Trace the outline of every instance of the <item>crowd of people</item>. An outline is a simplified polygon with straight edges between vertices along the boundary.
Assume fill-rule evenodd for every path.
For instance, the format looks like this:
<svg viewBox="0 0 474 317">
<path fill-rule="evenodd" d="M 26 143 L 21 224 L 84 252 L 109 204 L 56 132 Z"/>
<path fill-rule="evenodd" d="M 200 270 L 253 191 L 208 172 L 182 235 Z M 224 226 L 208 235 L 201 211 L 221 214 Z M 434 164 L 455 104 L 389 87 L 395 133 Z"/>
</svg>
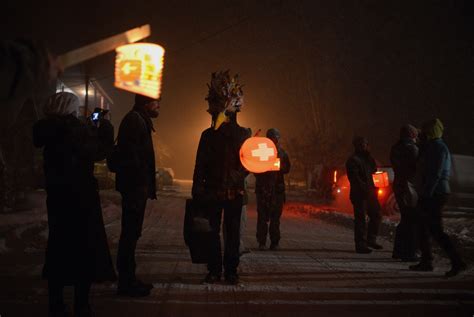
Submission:
<svg viewBox="0 0 474 317">
<path fill-rule="evenodd" d="M 423 124 L 421 131 L 409 124 L 401 128 L 399 141 L 391 148 L 390 159 L 394 172 L 393 189 L 400 212 L 400 222 L 397 227 L 392 257 L 407 262 L 415 262 L 420 260 L 418 264 L 408 266 L 411 271 L 433 271 L 433 261 L 431 237 L 435 240 L 448 256 L 451 262 L 451 269 L 445 273 L 446 277 L 453 277 L 466 269 L 466 265 L 462 259 L 460 254 L 449 237 L 444 231 L 442 223 L 442 211 L 449 198 L 450 192 L 449 180 L 451 165 L 451 153 L 442 138 L 444 128 L 442 122 L 438 119 L 432 119 Z M 383 248 L 376 240 L 381 221 L 380 206 L 377 197 L 377 189 L 374 183 L 373 175 L 377 170 L 375 159 L 370 155 L 368 139 L 361 137 L 354 137 L 353 142 L 355 150 L 353 155 L 347 160 L 346 165 L 347 172 L 350 183 L 350 199 L 354 208 L 354 229 L 355 251 L 359 253 L 371 253 L 373 249 L 377 250 Z M 366 217 L 370 218 L 367 226 Z M 422 253 L 418 259 L 418 251 Z"/>
<path fill-rule="evenodd" d="M 116 143 L 114 140 L 114 128 L 106 118 L 78 120 L 79 101 L 75 94 L 60 92 L 50 96 L 44 107 L 44 117 L 34 125 L 33 134 L 34 145 L 43 149 L 49 232 L 43 276 L 48 282 L 50 316 L 66 316 L 68 311 L 63 299 L 63 288 L 69 284 L 75 287 L 75 316 L 92 316 L 89 294 L 92 283 L 117 280 L 108 245 L 101 208 L 98 185 L 93 173 L 94 163 L 106 158 L 110 170 L 116 173 L 116 188 L 122 196 L 122 221 L 116 266 L 118 273 L 117 295 L 136 297 L 149 295 L 153 285 L 137 278 L 135 252 L 142 230 L 147 199 L 156 199 L 155 160 L 151 135 L 154 130 L 152 119 L 158 117 L 159 100 L 136 94 L 134 106 L 121 122 Z M 229 71 L 212 73 L 207 99 L 212 125 L 201 134 L 196 156 L 192 192 L 193 199 L 205 205 L 212 234 L 205 283 L 215 283 L 221 280 L 223 273 L 226 283 L 233 285 L 239 283 L 238 267 L 241 255 L 246 252 L 242 240 L 246 219 L 247 190 L 245 180 L 249 172 L 241 164 L 239 151 L 244 141 L 252 135 L 250 129 L 242 127 L 237 123 L 237 115 L 243 104 L 243 90 L 237 76 L 230 76 Z M 420 131 L 409 124 L 401 128 L 400 139 L 392 148 L 390 155 L 395 174 L 393 186 L 401 217 L 396 234 L 393 257 L 408 262 L 418 260 L 418 249 L 422 252 L 420 262 L 409 269 L 417 271 L 433 271 L 433 261 L 430 238 L 434 238 L 450 258 L 452 266 L 445 276 L 454 276 L 467 268 L 442 225 L 442 210 L 449 196 L 450 153 L 442 138 L 443 126 L 439 118 L 426 122 Z M 354 230 L 355 252 L 368 253 L 383 247 L 376 241 L 381 221 L 380 207 L 372 176 L 377 170 L 376 162 L 370 153 L 367 138 L 357 137 L 353 141 L 355 150 L 346 163 L 348 177 L 351 185 L 350 198 L 354 208 Z M 271 250 L 278 250 L 281 237 L 280 220 L 286 198 L 284 175 L 290 171 L 290 160 L 280 144 L 280 132 L 272 127 L 265 135 L 275 143 L 280 161 L 280 170 L 256 174 L 257 219 L 256 238 L 260 250 L 266 250 L 268 236 Z M 29 95 L 19 92 L 18 83 L 25 83 L 23 91 L 33 92 L 35 78 L 42 74 L 45 82 L 55 78 L 59 70 L 48 51 L 36 50 L 28 55 L 28 49 L 16 44 L 7 48 L 18 53 L 14 56 L 30 55 L 43 60 L 24 79 L 13 76 L 6 86 L 7 114 L 18 115 L 17 105 Z M 10 70 L 16 74 L 15 67 L 22 68 L 20 57 Z M 221 242 L 221 226 L 224 234 L 223 252 Z"/>
</svg>

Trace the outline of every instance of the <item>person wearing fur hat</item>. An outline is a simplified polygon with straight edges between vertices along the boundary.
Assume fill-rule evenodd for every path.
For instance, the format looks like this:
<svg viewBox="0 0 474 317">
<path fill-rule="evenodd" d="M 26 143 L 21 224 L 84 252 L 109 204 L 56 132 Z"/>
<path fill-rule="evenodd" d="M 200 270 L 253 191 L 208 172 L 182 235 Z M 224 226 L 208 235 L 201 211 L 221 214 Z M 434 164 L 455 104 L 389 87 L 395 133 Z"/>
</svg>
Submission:
<svg viewBox="0 0 474 317">
<path fill-rule="evenodd" d="M 153 287 L 151 283 L 145 283 L 136 278 L 136 269 L 135 252 L 138 241 L 141 235 L 147 199 L 156 199 L 155 158 L 152 136 L 154 129 L 152 119 L 158 117 L 159 100 L 136 94 L 133 109 L 126 114 L 120 125 L 117 144 L 120 162 L 116 168 L 116 188 L 122 195 L 122 213 L 121 232 L 118 249 L 117 260 L 117 267 L 119 274 L 118 295 L 137 297 L 149 295 L 150 291 Z"/>
<path fill-rule="evenodd" d="M 420 182 L 418 190 L 419 201 L 418 210 L 418 220 L 420 247 L 422 255 L 420 263 L 410 266 L 410 270 L 419 271 L 433 271 L 432 259 L 432 248 L 430 238 L 431 236 L 436 241 L 449 257 L 452 267 L 445 275 L 447 277 L 455 276 L 466 269 L 466 265 L 449 237 L 444 231 L 442 223 L 442 211 L 444 206 L 448 200 L 450 192 L 449 180 L 451 169 L 451 155 L 449 150 L 442 138 L 444 127 L 441 121 L 436 118 L 424 123 L 422 127 L 422 131 L 425 141 L 420 157 L 420 163 L 419 176 Z"/>
<path fill-rule="evenodd" d="M 45 118 L 38 121 L 33 128 L 33 140 L 36 147 L 43 148 L 44 166 L 47 198 L 48 224 L 49 229 L 43 277 L 48 280 L 49 306 L 50 316 L 67 316 L 67 309 L 63 299 L 64 286 L 75 285 L 75 316 L 93 316 L 88 300 L 91 284 L 95 282 L 114 281 L 116 278 L 107 242 L 98 190 L 97 180 L 94 176 L 94 162 L 104 159 L 113 144 L 113 126 L 102 117 L 98 125 L 82 123 L 77 117 L 79 105 L 79 97 L 67 92 L 59 92 L 50 97 L 44 108 Z"/>
<path fill-rule="evenodd" d="M 240 225 L 244 191 L 244 179 L 248 173 L 241 164 L 239 151 L 243 143 L 250 135 L 249 130 L 240 126 L 237 122 L 237 115 L 243 104 L 243 92 L 237 76 L 231 77 L 228 71 L 212 73 L 207 99 L 209 106 L 208 111 L 212 118 L 211 127 L 202 132 L 197 152 L 193 179 L 192 196 L 195 201 L 206 206 L 210 225 L 212 230 L 212 239 L 208 264 L 208 273 L 204 280 L 205 283 L 215 283 L 221 280 L 223 269 L 226 282 L 230 284 L 238 284 L 239 278 L 237 270 L 239 263 Z M 222 218 L 223 214 L 226 237 L 224 243 L 224 254 L 223 256 L 220 235 Z"/>
</svg>

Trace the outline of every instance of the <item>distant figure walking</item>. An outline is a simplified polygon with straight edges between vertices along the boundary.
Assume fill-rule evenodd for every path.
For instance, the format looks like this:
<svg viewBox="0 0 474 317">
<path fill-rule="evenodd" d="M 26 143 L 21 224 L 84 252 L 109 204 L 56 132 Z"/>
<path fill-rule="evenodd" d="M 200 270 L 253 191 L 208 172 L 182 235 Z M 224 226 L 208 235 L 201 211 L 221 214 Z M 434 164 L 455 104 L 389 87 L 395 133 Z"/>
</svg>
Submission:
<svg viewBox="0 0 474 317">
<path fill-rule="evenodd" d="M 257 213 L 258 215 L 256 237 L 261 251 L 266 249 L 267 234 L 269 234 L 271 243 L 270 250 L 278 250 L 281 237 L 280 228 L 280 220 L 286 197 L 285 190 L 284 174 L 289 173 L 291 166 L 289 158 L 287 154 L 280 145 L 279 141 L 281 137 L 280 133 L 277 129 L 273 128 L 268 130 L 266 136 L 274 142 L 278 151 L 277 156 L 280 160 L 280 170 L 255 174 L 256 180 Z"/>
<path fill-rule="evenodd" d="M 377 244 L 376 240 L 381 222 L 380 207 L 377 196 L 377 190 L 374 184 L 372 175 L 376 172 L 376 163 L 369 151 L 369 144 L 367 139 L 362 137 L 354 137 L 353 144 L 355 150 L 352 156 L 346 161 L 346 168 L 348 177 L 350 184 L 350 199 L 353 205 L 354 211 L 354 230 L 355 248 L 357 253 L 369 253 L 373 251 L 370 249 L 382 249 L 381 245 Z M 368 230 L 366 224 L 366 213 L 369 218 Z"/>
<path fill-rule="evenodd" d="M 400 212 L 400 222 L 397 227 L 396 232 L 392 257 L 407 262 L 416 260 L 417 242 L 416 231 L 416 208 L 418 197 L 415 187 L 415 179 L 419 150 L 417 144 L 418 130 L 413 126 L 408 124 L 401 128 L 399 141 L 391 148 L 390 159 L 395 175 L 393 185 L 393 189 Z"/>
<path fill-rule="evenodd" d="M 97 126 L 91 122 L 84 124 L 77 118 L 79 99 L 71 93 L 61 92 L 50 97 L 44 109 L 46 117 L 35 124 L 33 130 L 34 143 L 36 147 L 43 147 L 44 165 L 46 184 L 48 219 L 49 232 L 43 276 L 48 282 L 49 304 L 50 316 L 66 316 L 67 310 L 63 298 L 63 287 L 69 285 L 75 285 L 75 316 L 93 316 L 89 304 L 89 293 L 92 282 L 112 281 L 116 278 L 109 251 L 103 220 L 97 182 L 93 174 L 94 162 L 104 159 L 113 144 L 113 128 L 109 121 L 101 118 Z"/>
<path fill-rule="evenodd" d="M 445 275 L 448 277 L 454 276 L 466 269 L 466 265 L 447 234 L 444 231 L 442 221 L 442 211 L 444 206 L 448 200 L 450 192 L 449 180 L 451 167 L 451 155 L 449 150 L 442 138 L 444 127 L 442 123 L 439 119 L 434 119 L 423 124 L 422 131 L 426 142 L 423 146 L 420 156 L 420 164 L 419 177 L 421 182 L 419 185 L 418 193 L 420 197 L 418 212 L 418 219 L 420 246 L 422 257 L 420 263 L 415 265 L 409 266 L 410 270 L 419 271 L 433 271 L 432 261 L 433 259 L 430 237 L 433 237 L 450 258 L 452 267 Z"/>
</svg>

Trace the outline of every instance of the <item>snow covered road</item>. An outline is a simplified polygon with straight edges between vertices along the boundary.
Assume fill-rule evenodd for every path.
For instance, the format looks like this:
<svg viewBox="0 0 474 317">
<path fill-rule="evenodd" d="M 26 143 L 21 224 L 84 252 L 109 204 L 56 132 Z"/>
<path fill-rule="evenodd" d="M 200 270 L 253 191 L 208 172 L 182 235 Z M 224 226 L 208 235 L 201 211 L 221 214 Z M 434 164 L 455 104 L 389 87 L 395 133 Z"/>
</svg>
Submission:
<svg viewBox="0 0 474 317">
<path fill-rule="evenodd" d="M 253 251 L 242 257 L 239 269 L 242 283 L 238 286 L 199 284 L 206 272 L 205 266 L 192 264 L 182 238 L 182 227 L 185 201 L 183 192 L 166 192 L 148 205 L 143 234 L 137 251 L 138 275 L 144 280 L 154 283 L 155 288 L 149 298 L 131 299 L 116 296 L 114 284 L 94 285 L 92 302 L 98 316 L 323 316 L 410 316 L 471 316 L 474 311 L 474 273 L 470 271 L 456 278 L 445 279 L 442 274 L 450 267 L 445 259 L 436 259 L 436 271 L 428 273 L 418 273 L 407 270 L 408 264 L 391 260 L 391 243 L 383 240 L 384 250 L 361 256 L 353 252 L 353 234 L 350 229 L 305 216 L 289 207 L 283 215 L 281 251 L 258 251 L 255 236 L 256 218 L 255 205 L 250 203 L 248 225 L 244 242 Z M 47 316 L 47 300 L 46 283 L 40 279 L 47 228 L 42 215 L 38 211 L 37 220 L 27 224 L 23 223 L 16 242 L 12 244 L 7 240 L 6 247 L 10 251 L 0 253 L 0 316 Z M 114 193 L 103 193 L 104 215 L 108 236 L 113 256 L 115 256 L 120 229 L 119 197 Z M 69 302 L 72 295 L 68 289 Z"/>
</svg>

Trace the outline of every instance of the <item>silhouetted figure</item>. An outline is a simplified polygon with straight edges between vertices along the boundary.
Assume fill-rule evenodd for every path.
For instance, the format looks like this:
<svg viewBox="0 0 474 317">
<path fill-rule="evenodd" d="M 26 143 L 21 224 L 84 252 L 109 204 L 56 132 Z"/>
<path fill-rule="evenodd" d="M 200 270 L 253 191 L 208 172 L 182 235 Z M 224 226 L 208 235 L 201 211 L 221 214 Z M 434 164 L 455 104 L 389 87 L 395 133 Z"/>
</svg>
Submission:
<svg viewBox="0 0 474 317">
<path fill-rule="evenodd" d="M 280 171 L 271 171 L 255 174 L 256 180 L 257 213 L 258 215 L 256 236 L 260 250 L 265 250 L 266 246 L 267 236 L 269 234 L 271 243 L 269 248 L 276 251 L 279 247 L 279 242 L 281 238 L 280 229 L 280 220 L 285 200 L 285 189 L 284 174 L 289 173 L 291 167 L 289 158 L 286 152 L 284 151 L 279 142 L 280 138 L 280 133 L 277 129 L 273 128 L 268 130 L 266 136 L 274 142 L 278 151 L 277 156 L 280 160 Z"/>
<path fill-rule="evenodd" d="M 43 276 L 48 281 L 50 316 L 65 316 L 66 307 L 63 300 L 63 288 L 67 285 L 75 285 L 75 316 L 90 316 L 91 312 L 88 301 L 90 287 L 93 282 L 112 281 L 116 278 L 109 251 L 104 226 L 97 182 L 93 174 L 95 161 L 103 160 L 113 144 L 113 127 L 106 119 L 100 119 L 98 127 L 92 123 L 84 124 L 77 119 L 79 100 L 74 94 L 61 92 L 50 97 L 44 109 L 46 118 L 35 123 L 33 133 L 35 147 L 44 147 L 44 167 L 46 182 L 48 220 L 49 232 Z"/>
<path fill-rule="evenodd" d="M 392 147 L 390 155 L 390 160 L 392 164 L 395 176 L 394 175 L 393 189 L 400 212 L 400 222 L 397 227 L 396 232 L 392 257 L 404 261 L 412 261 L 416 260 L 417 243 L 416 228 L 416 209 L 418 197 L 415 187 L 415 177 L 419 151 L 417 143 L 418 130 L 411 125 L 406 125 L 401 128 L 400 135 L 400 140 Z"/>
<path fill-rule="evenodd" d="M 355 137 L 352 142 L 355 149 L 354 154 L 346 161 L 346 168 L 348 177 L 350 184 L 350 199 L 354 208 L 354 228 L 355 248 L 357 253 L 369 253 L 374 249 L 382 249 L 381 245 L 377 244 L 376 240 L 381 222 L 380 207 L 377 196 L 377 189 L 374 184 L 372 175 L 376 172 L 376 163 L 369 151 L 369 145 L 367 139 L 362 137 Z M 366 225 L 366 213 L 369 218 L 368 229 Z"/>
<path fill-rule="evenodd" d="M 135 104 L 133 108 L 123 119 L 120 125 L 118 136 L 117 150 L 120 158 L 116 171 L 116 188 L 122 195 L 122 213 L 121 232 L 118 249 L 117 260 L 117 267 L 119 274 L 118 294 L 128 296 L 147 296 L 153 288 L 152 284 L 141 282 L 136 276 L 136 267 L 135 254 L 137 243 L 141 235 L 147 199 L 156 199 L 155 158 L 152 137 L 153 127 L 152 118 L 158 118 L 159 100 L 154 99 L 137 94 L 135 98 Z"/>
<path fill-rule="evenodd" d="M 238 125 L 237 120 L 237 113 L 242 105 L 243 95 L 237 76 L 231 78 L 228 71 L 212 74 L 211 82 L 207 99 L 209 106 L 208 112 L 212 115 L 212 126 L 204 131 L 201 136 L 197 152 L 193 180 L 192 196 L 194 200 L 206 206 L 209 222 L 212 229 L 212 239 L 208 264 L 208 273 L 203 282 L 212 283 L 220 281 L 223 267 L 226 281 L 230 284 L 236 284 L 240 281 L 237 272 L 239 261 L 240 227 L 244 188 L 244 179 L 248 173 L 241 164 L 239 151 L 242 144 L 249 136 L 249 130 Z M 223 210 L 226 236 L 224 243 L 224 259 L 222 257 L 220 234 Z"/>
<path fill-rule="evenodd" d="M 466 265 L 462 260 L 458 252 L 449 237 L 444 231 L 442 223 L 442 211 L 444 206 L 448 200 L 450 193 L 449 181 L 451 166 L 451 155 L 449 150 L 442 138 L 444 127 L 442 123 L 439 119 L 433 119 L 423 124 L 422 131 L 426 142 L 423 146 L 420 156 L 420 171 L 419 169 L 420 186 L 418 190 L 419 198 L 418 216 L 420 247 L 422 253 L 422 257 L 420 263 L 409 267 L 415 271 L 432 271 L 432 251 L 430 237 L 434 238 L 450 258 L 452 267 L 450 271 L 446 272 L 447 277 L 455 276 L 460 272 L 466 269 Z"/>
</svg>

